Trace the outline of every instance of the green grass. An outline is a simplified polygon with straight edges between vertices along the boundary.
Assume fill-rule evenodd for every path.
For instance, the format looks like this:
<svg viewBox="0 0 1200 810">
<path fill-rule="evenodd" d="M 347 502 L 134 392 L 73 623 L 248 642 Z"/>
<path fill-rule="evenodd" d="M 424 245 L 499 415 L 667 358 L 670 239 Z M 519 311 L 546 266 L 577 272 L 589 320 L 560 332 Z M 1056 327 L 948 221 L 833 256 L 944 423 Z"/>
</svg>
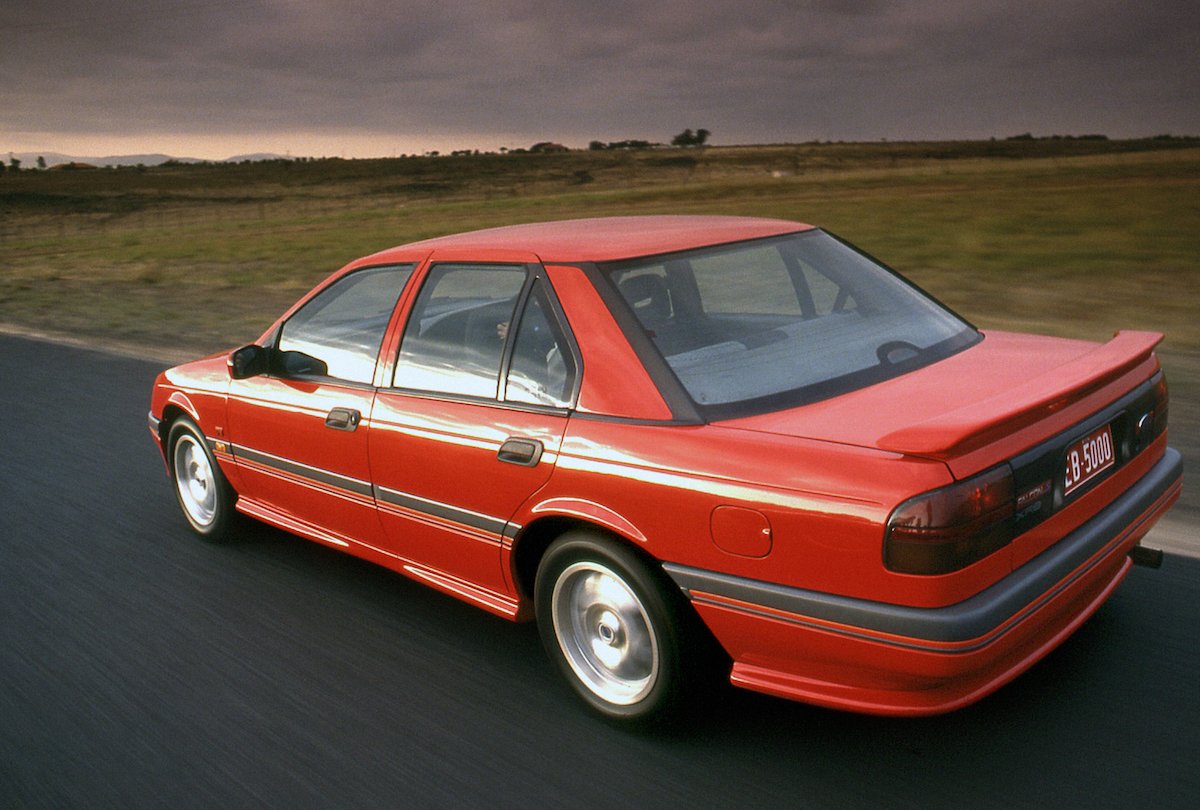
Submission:
<svg viewBox="0 0 1200 810">
<path fill-rule="evenodd" d="M 553 218 L 641 213 L 718 213 L 776 216 L 821 224 L 880 257 L 979 324 L 1099 338 L 1120 327 L 1167 330 L 1169 347 L 1200 349 L 1193 302 L 1200 298 L 1200 277 L 1193 262 L 1200 246 L 1200 149 L 1149 149 L 1165 143 L 1084 141 L 1002 142 L 964 144 L 854 144 L 405 159 L 69 172 L 25 172 L 0 176 L 0 321 L 47 330 L 205 350 L 251 338 L 303 290 L 352 258 L 395 244 L 458 230 Z"/>
</svg>

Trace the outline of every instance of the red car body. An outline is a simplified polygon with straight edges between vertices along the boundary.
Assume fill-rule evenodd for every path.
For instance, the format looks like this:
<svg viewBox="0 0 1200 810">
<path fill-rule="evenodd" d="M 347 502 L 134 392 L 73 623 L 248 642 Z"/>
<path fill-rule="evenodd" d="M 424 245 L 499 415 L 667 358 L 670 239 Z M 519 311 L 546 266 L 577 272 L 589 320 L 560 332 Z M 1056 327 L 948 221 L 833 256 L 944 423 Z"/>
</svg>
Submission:
<svg viewBox="0 0 1200 810">
<path fill-rule="evenodd" d="M 816 232 L 809 226 L 774 220 L 712 217 L 644 217 L 514 226 L 413 243 L 353 261 L 286 312 L 256 344 L 271 349 L 293 316 L 331 284 L 365 268 L 404 266 L 409 274 L 383 327 L 374 371 L 352 384 L 321 373 L 236 370 L 226 353 L 170 369 L 155 381 L 150 432 L 172 467 L 173 426 L 183 418 L 197 426 L 239 512 L 382 564 L 511 620 L 533 619 L 539 568 L 559 537 L 584 530 L 623 550 L 697 617 L 729 659 L 729 679 L 738 686 L 826 706 L 878 714 L 919 715 L 948 711 L 978 700 L 1032 666 L 1092 615 L 1124 578 L 1141 539 L 1181 492 L 1181 457 L 1166 445 L 1166 386 L 1153 349 L 1162 335 L 1122 331 L 1106 344 L 970 329 L 963 343 L 936 360 L 905 366 L 915 348 L 878 359 L 887 376 L 773 405 L 769 397 L 742 411 L 697 405 L 643 340 L 603 269 L 651 261 L 670 280 L 672 257 L 715 246 L 750 245 Z M 519 268 L 544 286 L 562 325 L 570 384 L 552 405 L 397 386 L 410 317 L 440 265 Z M 621 623 L 601 618 L 594 629 L 608 644 Z M 192 491 L 206 498 L 214 474 L 201 471 Z M 936 514 L 961 511 L 944 531 Z M 683 292 L 672 289 L 672 306 L 681 309 Z M 639 330 L 659 342 L 662 329 Z"/>
</svg>

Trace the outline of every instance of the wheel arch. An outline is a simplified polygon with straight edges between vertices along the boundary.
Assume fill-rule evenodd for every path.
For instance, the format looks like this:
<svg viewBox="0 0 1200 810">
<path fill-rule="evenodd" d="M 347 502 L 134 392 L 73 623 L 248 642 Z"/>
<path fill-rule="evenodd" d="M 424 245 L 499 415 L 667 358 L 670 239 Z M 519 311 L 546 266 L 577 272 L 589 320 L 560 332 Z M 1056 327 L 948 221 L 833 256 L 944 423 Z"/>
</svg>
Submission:
<svg viewBox="0 0 1200 810">
<path fill-rule="evenodd" d="M 169 470 L 171 449 L 169 440 L 172 429 L 177 422 L 185 418 L 195 424 L 202 436 L 208 437 L 208 433 L 196 407 L 183 392 L 173 392 L 164 405 L 158 427 L 159 444 L 168 473 L 171 474 Z M 216 461 L 237 496 L 242 487 L 239 472 L 231 457 L 222 452 L 216 456 Z M 210 422 L 213 415 L 210 412 Z"/>
<path fill-rule="evenodd" d="M 203 430 L 198 410 L 184 392 L 174 391 L 167 399 L 163 407 L 161 419 L 159 425 L 159 434 L 164 444 L 164 451 L 166 441 L 173 423 L 182 416 L 187 416 Z"/>
<path fill-rule="evenodd" d="M 169 463 L 170 451 L 168 444 L 171 429 L 180 418 L 188 418 L 199 425 L 199 420 L 194 408 L 186 407 L 173 397 L 163 407 L 162 415 L 157 427 L 159 440 L 159 445 L 165 461 Z M 189 406 L 192 404 L 182 397 L 182 402 Z"/>
<path fill-rule="evenodd" d="M 520 602 L 524 605 L 519 614 L 519 621 L 531 619 L 537 573 L 541 562 L 547 551 L 556 539 L 571 531 L 589 531 L 604 537 L 619 545 L 641 561 L 688 620 L 688 630 L 694 640 L 702 645 L 707 655 L 728 662 L 727 654 L 707 627 L 687 596 L 662 568 L 662 561 L 646 549 L 647 541 L 640 531 L 632 536 L 616 529 L 610 522 L 593 519 L 576 514 L 550 513 L 540 509 L 543 513 L 525 525 L 513 540 L 509 565 Z"/>
<path fill-rule="evenodd" d="M 554 513 L 544 513 L 523 527 L 513 541 L 510 564 L 515 585 L 522 601 L 532 601 L 538 567 L 547 550 L 557 538 L 570 531 L 589 531 L 604 536 L 628 549 L 654 571 L 661 572 L 661 562 L 645 549 L 645 537 L 639 532 L 633 535 L 619 531 L 608 523 L 574 514 Z"/>
<path fill-rule="evenodd" d="M 668 704 L 649 710 L 647 714 L 620 716 L 601 708 L 580 689 L 568 672 L 563 673 L 579 695 L 611 720 L 636 723 L 670 720 L 678 706 L 715 689 L 727 687 L 732 660 L 695 608 L 688 596 L 663 569 L 662 562 L 647 550 L 646 545 L 603 524 L 574 515 L 542 516 L 526 525 L 513 541 L 512 571 L 521 600 L 532 607 L 544 645 L 552 660 L 557 660 L 551 644 L 548 626 L 544 596 L 537 593 L 543 560 L 562 559 L 552 551 L 556 540 L 571 532 L 585 532 L 610 546 L 600 559 L 612 559 L 620 569 L 625 567 L 637 581 L 640 568 L 642 585 L 658 594 L 658 602 L 666 612 L 665 618 L 672 629 L 666 632 L 677 657 L 677 692 Z M 577 554 L 588 545 L 576 537 L 568 554 Z M 550 577 L 559 563 L 551 562 Z"/>
</svg>

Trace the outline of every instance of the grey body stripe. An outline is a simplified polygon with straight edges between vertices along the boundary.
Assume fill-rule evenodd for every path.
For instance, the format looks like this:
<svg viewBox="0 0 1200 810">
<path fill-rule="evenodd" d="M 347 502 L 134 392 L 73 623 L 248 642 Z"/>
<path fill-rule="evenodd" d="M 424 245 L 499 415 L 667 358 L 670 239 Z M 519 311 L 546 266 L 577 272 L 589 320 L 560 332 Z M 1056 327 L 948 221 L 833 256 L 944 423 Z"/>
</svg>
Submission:
<svg viewBox="0 0 1200 810">
<path fill-rule="evenodd" d="M 1020 619 L 1044 605 L 1105 559 L 1101 557 L 1086 569 L 1076 570 L 1115 540 L 1135 528 L 1134 521 L 1178 484 L 1182 473 L 1182 458 L 1176 450 L 1168 448 L 1163 458 L 1114 502 L 1047 550 L 986 590 L 956 605 L 929 609 L 894 605 L 800 589 L 665 562 L 664 568 L 678 586 L 700 603 L 718 604 L 703 594 L 724 597 L 793 614 L 795 623 L 804 624 L 806 619 L 818 619 L 846 626 L 845 634 L 854 635 L 855 629 L 899 635 L 909 640 L 895 642 L 898 646 L 921 647 L 920 641 L 947 643 L 970 641 L 988 636 L 1014 618 Z M 992 642 L 992 638 L 960 651 L 966 652 Z"/>
<path fill-rule="evenodd" d="M 406 508 L 446 520 L 486 531 L 498 535 L 504 534 L 509 523 L 501 519 L 476 513 L 462 508 L 430 500 L 375 485 L 375 496 L 378 501 Z"/>
<path fill-rule="evenodd" d="M 423 498 L 372 484 L 364 481 L 290 461 L 276 456 L 237 445 L 232 449 L 236 458 L 250 461 L 315 482 L 374 499 L 378 502 L 398 506 L 452 522 L 510 538 L 515 537 L 521 527 L 499 518 L 484 515 L 448 504 Z"/>
<path fill-rule="evenodd" d="M 369 498 L 373 496 L 372 487 L 370 483 L 346 476 L 294 462 L 269 454 L 247 448 L 241 445 L 237 445 L 232 448 L 235 458 L 247 460 L 303 478 Z"/>
</svg>

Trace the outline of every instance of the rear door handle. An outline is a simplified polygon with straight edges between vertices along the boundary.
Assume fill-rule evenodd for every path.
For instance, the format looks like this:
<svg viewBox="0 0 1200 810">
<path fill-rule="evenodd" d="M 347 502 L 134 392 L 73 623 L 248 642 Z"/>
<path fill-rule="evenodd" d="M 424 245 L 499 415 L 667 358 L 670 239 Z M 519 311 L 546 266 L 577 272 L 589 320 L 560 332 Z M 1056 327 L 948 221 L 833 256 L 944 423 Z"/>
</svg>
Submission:
<svg viewBox="0 0 1200 810">
<path fill-rule="evenodd" d="M 498 459 L 503 462 L 523 466 L 532 467 L 537 465 L 543 452 L 543 446 L 541 442 L 536 440 L 519 438 L 509 438 L 501 446 L 497 455 Z"/>
<path fill-rule="evenodd" d="M 334 408 L 328 414 L 325 419 L 325 426 L 333 429 L 351 432 L 355 431 L 361 420 L 361 414 L 358 410 L 347 408 Z"/>
</svg>

